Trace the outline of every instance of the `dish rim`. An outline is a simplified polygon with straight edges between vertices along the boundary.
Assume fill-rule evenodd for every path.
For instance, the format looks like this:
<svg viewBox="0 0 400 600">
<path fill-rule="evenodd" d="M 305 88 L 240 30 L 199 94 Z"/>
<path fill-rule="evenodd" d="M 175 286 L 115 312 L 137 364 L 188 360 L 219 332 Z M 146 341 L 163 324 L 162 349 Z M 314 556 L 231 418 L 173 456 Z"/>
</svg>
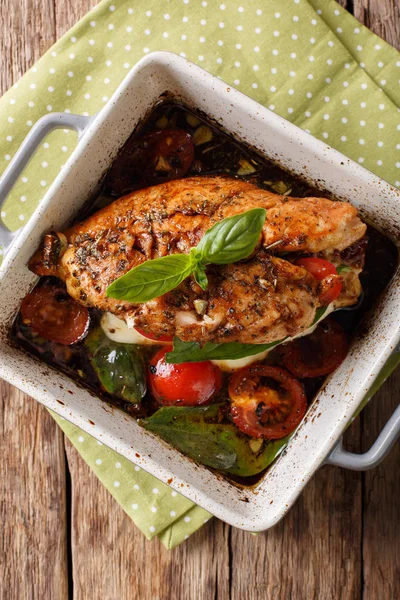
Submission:
<svg viewBox="0 0 400 600">
<path fill-rule="evenodd" d="M 18 259 L 20 251 L 30 241 L 32 248 L 46 210 L 55 199 L 70 174 L 112 113 L 137 79 L 147 71 L 164 70 L 164 76 L 174 74 L 177 78 L 188 77 L 187 85 L 193 77 L 216 96 L 223 96 L 231 107 L 245 109 L 252 115 L 261 115 L 270 131 L 282 136 L 286 135 L 293 146 L 298 143 L 306 148 L 306 153 L 316 153 L 325 164 L 334 164 L 339 171 L 351 173 L 366 186 L 370 186 L 387 200 L 400 202 L 400 194 L 396 189 L 326 145 L 222 81 L 181 57 L 165 52 L 157 52 L 146 56 L 133 68 L 101 111 L 91 119 L 87 130 L 70 157 L 66 165 L 47 192 L 40 208 L 18 237 L 2 265 L 0 287 Z M 276 489 L 281 495 L 279 507 L 268 510 L 267 499 L 274 501 L 263 487 L 265 483 L 280 477 L 280 470 L 276 468 L 289 453 L 304 432 L 302 425 L 281 457 L 275 462 L 254 490 L 239 490 L 236 494 L 237 501 L 229 504 L 215 501 L 205 490 L 200 490 L 190 481 L 188 490 L 183 470 L 178 467 L 170 485 L 177 490 L 231 524 L 244 529 L 259 531 L 269 528 L 282 518 L 313 474 L 317 470 L 337 441 L 359 403 L 356 399 L 362 398 L 400 338 L 400 327 L 397 323 L 397 330 L 393 327 L 384 344 L 380 343 L 380 353 L 370 369 L 366 370 L 363 382 L 357 393 L 353 393 L 352 411 L 347 401 L 347 409 L 321 444 L 308 468 L 303 470 L 301 478 L 293 473 L 293 468 L 286 469 L 292 478 L 290 493 L 282 485 Z M 68 414 L 68 406 L 64 409 L 42 391 L 32 386 L 30 382 L 21 380 L 17 371 L 11 372 L 4 363 L 0 360 L 0 375 L 62 416 L 70 420 L 98 439 L 108 440 L 111 446 L 132 461 L 143 466 L 158 478 L 168 483 L 171 467 L 163 467 L 150 457 L 139 461 L 125 440 L 104 436 L 104 432 L 89 425 L 78 415 Z M 217 479 L 222 488 L 226 490 L 226 480 L 180 455 L 179 463 L 190 461 L 190 470 L 203 478 L 203 483 Z M 305 418 L 307 424 L 319 419 L 316 410 L 319 403 L 315 399 Z M 333 382 L 340 390 L 339 370 L 324 384 L 323 393 Z M 3 346 L 8 343 L 4 328 L 4 318 L 0 322 L 2 351 L 0 357 L 4 358 Z M 237 511 L 238 502 L 249 505 L 257 515 L 251 516 L 251 511 Z M 154 442 L 163 455 L 166 451 L 166 443 L 155 437 Z M 390 286 L 391 291 L 396 285 L 399 292 L 400 279 L 398 270 Z M 350 380 L 353 367 L 347 367 L 347 379 Z M 396 306 L 400 308 L 400 296 L 398 292 Z M 350 355 L 360 349 L 356 346 L 351 349 Z M 52 370 L 53 380 L 59 374 Z M 345 373 L 344 365 L 340 370 L 341 376 Z M 400 229 L 400 214 L 396 224 Z M 212 478 L 204 476 L 205 470 Z M 82 389 L 75 385 L 81 394 Z"/>
</svg>

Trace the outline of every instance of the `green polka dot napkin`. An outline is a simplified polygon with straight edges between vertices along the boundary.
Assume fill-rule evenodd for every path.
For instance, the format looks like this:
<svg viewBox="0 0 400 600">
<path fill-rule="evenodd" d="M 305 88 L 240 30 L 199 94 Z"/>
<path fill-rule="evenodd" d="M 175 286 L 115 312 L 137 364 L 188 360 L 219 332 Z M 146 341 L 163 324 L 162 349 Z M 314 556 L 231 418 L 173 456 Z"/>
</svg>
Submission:
<svg viewBox="0 0 400 600">
<path fill-rule="evenodd" d="M 101 109 L 131 67 L 147 52 L 164 49 L 178 53 L 197 63 L 266 106 L 320 138 L 400 188 L 400 58 L 398 52 L 362 26 L 333 0 L 227 0 L 223 2 L 211 0 L 104 0 L 46 53 L 40 61 L 0 99 L 0 172 L 4 169 L 34 122 L 46 112 L 59 111 L 92 114 Z M 103 483 L 148 538 L 158 535 L 168 548 L 175 546 L 201 526 L 210 515 L 69 423 L 54 417 Z M 2 208 L 1 219 L 11 228 L 17 228 L 27 221 L 50 184 L 75 146 L 77 136 L 68 130 L 52 133 L 41 146 Z M 396 358 L 382 375 L 382 380 L 397 363 Z"/>
</svg>

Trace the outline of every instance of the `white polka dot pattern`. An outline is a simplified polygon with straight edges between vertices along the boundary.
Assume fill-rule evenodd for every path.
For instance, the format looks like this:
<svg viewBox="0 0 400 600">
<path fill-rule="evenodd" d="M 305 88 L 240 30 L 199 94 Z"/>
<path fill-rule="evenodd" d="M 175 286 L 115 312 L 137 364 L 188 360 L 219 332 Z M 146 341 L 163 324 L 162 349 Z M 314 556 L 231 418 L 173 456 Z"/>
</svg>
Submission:
<svg viewBox="0 0 400 600">
<path fill-rule="evenodd" d="M 400 102 L 398 53 L 358 23 L 332 0 L 269 1 L 262 9 L 259 2 L 252 0 L 243 6 L 236 0 L 227 5 L 216 3 L 218 10 L 212 10 L 207 2 L 193 3 L 177 1 L 160 13 L 154 0 L 136 2 L 134 9 L 124 2 L 112 5 L 104 1 L 69 32 L 3 98 L 0 105 L 0 119 L 3 124 L 0 142 L 0 169 L 4 169 L 35 120 L 44 113 L 54 110 L 91 114 L 101 108 L 124 77 L 126 71 L 142 56 L 153 50 L 168 49 L 197 62 L 254 98 L 313 134 L 321 138 L 394 184 L 400 180 L 398 153 L 394 124 L 400 120 L 397 107 Z M 53 132 L 50 142 L 42 147 L 26 171 L 30 179 L 29 186 L 20 181 L 6 202 L 3 219 L 13 230 L 29 218 L 37 204 L 42 189 L 46 190 L 77 142 L 74 132 Z M 362 119 L 355 119 L 356 107 L 361 107 L 365 113 Z M 376 143 L 377 128 L 383 139 L 380 145 Z M 21 110 L 29 117 L 23 121 L 18 116 Z M 264 31 L 271 31 L 271 35 L 257 37 Z M 323 102 L 329 103 L 329 112 L 323 109 Z M 364 139 L 361 158 L 359 139 Z M 382 114 L 378 124 L 376 116 L 379 110 Z"/>
</svg>

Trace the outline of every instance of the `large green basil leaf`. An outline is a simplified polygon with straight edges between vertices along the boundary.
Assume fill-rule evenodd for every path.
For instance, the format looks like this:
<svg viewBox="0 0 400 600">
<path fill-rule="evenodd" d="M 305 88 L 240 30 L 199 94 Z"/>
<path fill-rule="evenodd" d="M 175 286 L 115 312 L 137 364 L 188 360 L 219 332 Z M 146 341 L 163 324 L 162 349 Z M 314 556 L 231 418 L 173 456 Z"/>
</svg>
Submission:
<svg viewBox="0 0 400 600">
<path fill-rule="evenodd" d="M 171 363 L 178 364 L 186 362 L 200 362 L 210 360 L 234 360 L 255 355 L 264 351 L 269 350 L 285 341 L 283 340 L 276 341 L 266 344 L 243 344 L 235 342 L 221 343 L 212 343 L 208 342 L 202 346 L 197 342 L 184 342 L 175 336 L 173 344 L 173 350 L 166 354 L 166 362 Z"/>
<path fill-rule="evenodd" d="M 105 335 L 100 327 L 89 333 L 85 340 L 85 344 L 89 352 L 89 356 L 92 366 L 105 390 L 111 394 L 115 395 L 124 400 L 133 403 L 140 403 L 146 392 L 146 371 L 143 357 L 140 349 L 131 344 L 122 344 L 109 340 Z"/>
<path fill-rule="evenodd" d="M 187 277 L 192 273 L 196 265 L 191 255 L 183 254 L 173 254 L 163 257 L 146 261 L 131 270 L 121 277 L 115 280 L 106 290 L 107 297 L 110 297 L 135 303 L 142 303 L 163 295 L 176 287 Z"/>
<path fill-rule="evenodd" d="M 197 462 L 205 465 L 234 475 L 243 477 L 255 475 L 270 465 L 287 444 L 290 436 L 274 441 L 260 441 L 243 434 L 235 425 L 228 423 L 218 423 L 218 415 L 222 404 L 215 404 L 205 407 L 164 407 L 160 409 L 149 418 L 139 421 L 144 428 L 158 435 L 177 449 Z"/>
<path fill-rule="evenodd" d="M 175 254 L 147 261 L 139 265 L 117 279 L 109 285 L 106 291 L 107 297 L 128 301 L 134 303 L 142 303 L 161 296 L 175 288 L 187 277 L 193 273 L 198 284 L 205 290 L 208 284 L 205 268 L 208 263 L 223 264 L 233 263 L 248 257 L 253 251 L 259 240 L 262 228 L 265 220 L 266 210 L 261 208 L 256 208 L 235 216 L 224 219 L 207 230 L 197 247 L 191 249 L 190 254 Z"/>
<path fill-rule="evenodd" d="M 233 263 L 248 257 L 254 250 L 259 240 L 266 216 L 266 210 L 262 208 L 255 208 L 240 214 L 226 218 L 218 222 L 208 230 L 200 241 L 196 248 L 197 252 L 201 254 L 201 263 L 228 264 Z"/>
</svg>

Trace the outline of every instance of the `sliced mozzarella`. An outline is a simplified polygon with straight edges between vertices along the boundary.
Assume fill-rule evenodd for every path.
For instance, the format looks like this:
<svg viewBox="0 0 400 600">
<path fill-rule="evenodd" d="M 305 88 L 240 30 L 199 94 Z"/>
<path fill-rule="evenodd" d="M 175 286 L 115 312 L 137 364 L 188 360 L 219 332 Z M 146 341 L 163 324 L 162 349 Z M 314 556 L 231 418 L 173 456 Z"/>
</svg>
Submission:
<svg viewBox="0 0 400 600">
<path fill-rule="evenodd" d="M 128 319 L 128 324 L 111 313 L 105 312 L 102 317 L 100 324 L 106 336 L 110 339 L 116 342 L 144 345 L 160 345 L 159 341 L 147 339 L 134 329 L 134 323 L 133 319 Z M 254 362 L 258 362 L 264 359 L 273 348 L 251 356 L 233 360 L 212 360 L 211 362 L 217 366 L 223 371 L 233 371 L 248 366 Z M 197 319 L 196 314 L 192 311 L 179 311 L 176 316 L 176 320 L 181 325 L 185 325 L 199 323 Z M 319 322 L 327 317 L 335 309 L 331 303 L 318 322 L 306 330 L 291 338 L 287 338 L 284 343 L 289 342 L 299 337 L 308 335 L 314 331 Z"/>
<path fill-rule="evenodd" d="M 266 350 L 255 355 L 246 357 L 240 359 L 228 360 L 212 360 L 211 362 L 218 367 L 223 371 L 233 371 L 245 367 L 254 362 L 263 360 L 268 354 L 269 350 Z"/>
<path fill-rule="evenodd" d="M 107 312 L 103 314 L 100 324 L 106 336 L 113 341 L 120 343 L 124 343 L 144 345 L 158 345 L 161 343 L 154 340 L 151 340 L 143 336 L 135 329 L 134 329 L 132 320 L 130 320 L 129 327 L 125 321 L 118 318 L 111 313 Z"/>
</svg>

